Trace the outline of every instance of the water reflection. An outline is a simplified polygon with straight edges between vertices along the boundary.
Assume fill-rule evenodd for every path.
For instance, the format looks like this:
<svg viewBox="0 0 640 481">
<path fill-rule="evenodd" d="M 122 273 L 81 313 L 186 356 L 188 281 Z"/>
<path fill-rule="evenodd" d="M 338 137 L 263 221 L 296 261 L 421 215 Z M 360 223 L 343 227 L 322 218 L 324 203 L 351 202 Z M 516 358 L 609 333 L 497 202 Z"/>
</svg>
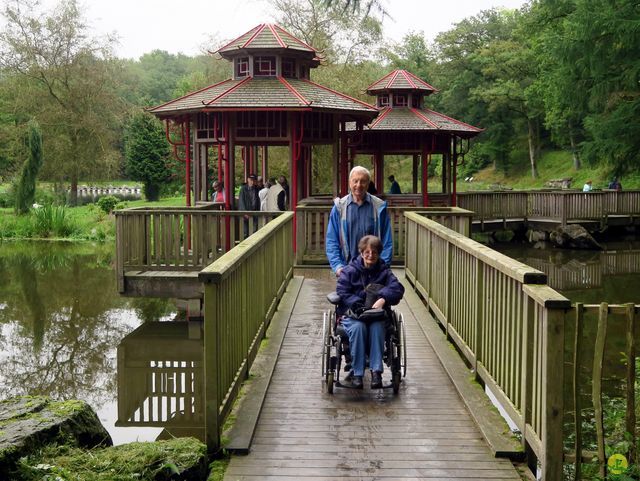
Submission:
<svg viewBox="0 0 640 481">
<path fill-rule="evenodd" d="M 573 302 L 594 303 L 606 302 L 616 304 L 631 302 L 640 303 L 640 244 L 636 243 L 615 244 L 611 243 L 606 246 L 606 250 L 601 252 L 557 249 L 551 248 L 535 248 L 527 244 L 498 244 L 493 248 L 547 274 L 549 285 L 562 293 Z"/>
<path fill-rule="evenodd" d="M 118 364 L 118 420 L 115 426 L 144 426 L 163 427 L 162 439 L 172 436 L 192 435 L 204 440 L 203 346 L 201 322 L 164 322 L 144 324 L 128 335 L 121 341 L 117 348 Z"/>
<path fill-rule="evenodd" d="M 79 398 L 89 402 L 97 411 L 103 423 L 117 442 L 150 438 L 140 431 L 125 433 L 115 428 L 116 412 L 116 347 L 125 336 L 145 321 L 170 319 L 175 317 L 175 303 L 166 300 L 126 299 L 117 294 L 112 266 L 113 246 L 43 242 L 28 242 L 13 243 L 1 242 L 0 247 L 0 398 L 29 394 L 49 395 L 57 399 Z"/>
</svg>

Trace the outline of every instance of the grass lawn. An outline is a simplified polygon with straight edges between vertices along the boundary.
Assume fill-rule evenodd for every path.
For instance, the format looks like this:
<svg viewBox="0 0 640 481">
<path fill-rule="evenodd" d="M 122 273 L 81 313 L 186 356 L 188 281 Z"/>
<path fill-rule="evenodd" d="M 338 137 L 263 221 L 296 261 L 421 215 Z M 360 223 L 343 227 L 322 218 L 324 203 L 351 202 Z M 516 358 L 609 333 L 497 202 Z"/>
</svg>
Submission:
<svg viewBox="0 0 640 481">
<path fill-rule="evenodd" d="M 32 209 L 28 214 L 19 216 L 15 215 L 13 208 L 0 208 L 0 239 L 46 239 L 57 240 L 62 239 L 73 240 L 112 241 L 115 237 L 115 216 L 104 212 L 95 204 L 89 204 L 78 207 L 65 207 L 47 206 L 46 208 Z M 149 202 L 145 200 L 126 201 L 119 204 L 117 208 L 125 208 L 151 206 L 155 207 L 170 206 L 185 206 L 184 196 L 164 198 L 157 202 Z"/>
</svg>

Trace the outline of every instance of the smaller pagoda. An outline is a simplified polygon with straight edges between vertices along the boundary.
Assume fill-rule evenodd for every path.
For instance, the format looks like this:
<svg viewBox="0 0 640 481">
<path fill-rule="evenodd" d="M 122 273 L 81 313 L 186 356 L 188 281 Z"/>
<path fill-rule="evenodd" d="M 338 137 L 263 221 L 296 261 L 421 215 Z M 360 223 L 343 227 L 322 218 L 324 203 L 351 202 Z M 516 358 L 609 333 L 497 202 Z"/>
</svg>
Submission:
<svg viewBox="0 0 640 481">
<path fill-rule="evenodd" d="M 350 130 L 349 138 L 350 158 L 357 154 L 373 154 L 376 184 L 380 189 L 384 184 L 384 154 L 413 155 L 413 191 L 417 193 L 418 169 L 418 160 L 421 160 L 422 176 L 422 203 L 425 207 L 430 203 L 427 185 L 428 176 L 427 169 L 432 154 L 441 154 L 443 158 L 443 184 L 444 202 L 450 205 L 455 205 L 456 181 L 456 169 L 463 155 L 468 148 L 468 140 L 478 135 L 483 130 L 425 107 L 425 97 L 437 92 L 435 88 L 411 73 L 404 70 L 394 70 L 367 88 L 367 93 L 376 97 L 376 105 L 380 112 L 377 118 L 368 124 L 360 131 L 354 125 Z M 344 184 L 341 190 L 347 190 Z"/>
</svg>

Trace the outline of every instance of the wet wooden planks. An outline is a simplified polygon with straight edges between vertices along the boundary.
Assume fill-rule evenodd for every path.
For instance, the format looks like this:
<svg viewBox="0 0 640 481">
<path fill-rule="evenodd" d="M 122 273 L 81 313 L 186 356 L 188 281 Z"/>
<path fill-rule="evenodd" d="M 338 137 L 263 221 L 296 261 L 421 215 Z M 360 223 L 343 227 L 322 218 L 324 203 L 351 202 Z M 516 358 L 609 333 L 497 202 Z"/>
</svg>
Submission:
<svg viewBox="0 0 640 481">
<path fill-rule="evenodd" d="M 337 388 L 333 395 L 326 393 L 321 377 L 322 312 L 329 308 L 324 295 L 334 289 L 334 281 L 323 275 L 314 278 L 306 277 L 291 319 L 261 414 L 249 456 L 232 457 L 224 481 L 247 480 L 309 480 L 322 481 L 392 479 L 405 480 L 520 480 L 510 461 L 494 458 L 468 413 L 431 347 L 406 306 L 400 305 L 399 310 L 404 313 L 407 331 L 408 370 L 398 395 L 394 396 L 391 390 L 370 391 L 368 374 L 363 392 Z M 385 382 L 390 381 L 387 370 L 384 375 Z"/>
</svg>

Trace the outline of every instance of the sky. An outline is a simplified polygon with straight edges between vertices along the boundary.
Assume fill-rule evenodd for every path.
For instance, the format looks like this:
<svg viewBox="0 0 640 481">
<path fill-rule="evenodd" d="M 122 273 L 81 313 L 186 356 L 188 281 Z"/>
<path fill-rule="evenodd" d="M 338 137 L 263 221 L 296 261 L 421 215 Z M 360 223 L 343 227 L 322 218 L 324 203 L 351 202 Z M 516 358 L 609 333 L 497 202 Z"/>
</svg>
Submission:
<svg viewBox="0 0 640 481">
<path fill-rule="evenodd" d="M 201 53 L 203 45 L 211 45 L 209 39 L 231 40 L 261 23 L 274 21 L 269 5 L 268 0 L 182 0 L 178 2 L 163 0 L 79 0 L 87 20 L 97 34 L 115 33 L 120 40 L 115 53 L 120 57 L 138 59 L 142 54 L 158 49 L 190 55 Z M 438 33 L 450 29 L 455 23 L 493 7 L 518 8 L 524 4 L 524 0 L 380 0 L 393 19 L 384 19 L 384 33 L 387 38 L 399 41 L 410 31 L 423 31 L 428 41 L 433 40 Z M 56 4 L 55 0 L 45 0 L 45 5 Z"/>
</svg>

